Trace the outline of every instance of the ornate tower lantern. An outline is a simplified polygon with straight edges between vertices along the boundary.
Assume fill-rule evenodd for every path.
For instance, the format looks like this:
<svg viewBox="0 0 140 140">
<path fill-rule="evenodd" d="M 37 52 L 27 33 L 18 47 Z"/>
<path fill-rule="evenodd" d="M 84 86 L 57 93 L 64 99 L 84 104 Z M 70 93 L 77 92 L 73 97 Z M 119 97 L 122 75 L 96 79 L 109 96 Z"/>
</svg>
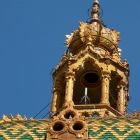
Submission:
<svg viewBox="0 0 140 140">
<path fill-rule="evenodd" d="M 21 139 L 28 140 L 26 139 L 45 140 L 133 140 L 140 139 L 140 112 L 136 112 L 131 114 L 126 113 L 129 99 L 129 65 L 126 60 L 122 60 L 121 55 L 121 50 L 118 46 L 119 40 L 119 33 L 113 29 L 107 28 L 103 23 L 100 16 L 100 5 L 98 0 L 94 0 L 91 12 L 90 21 L 88 22 L 81 22 L 79 28 L 69 35 L 66 36 L 66 44 L 68 51 L 63 56 L 59 64 L 55 69 L 53 76 L 53 91 L 51 111 L 52 113 L 49 119 L 36 119 L 32 118 L 28 121 L 26 117 L 22 118 L 19 114 L 15 119 L 12 114 L 8 117 L 4 115 L 2 120 L 0 120 L 0 140 L 17 140 Z"/>
<path fill-rule="evenodd" d="M 109 116 L 119 116 L 123 115 L 126 111 L 127 106 L 129 97 L 128 93 L 129 81 L 129 66 L 126 60 L 122 61 L 121 56 L 121 50 L 118 46 L 119 40 L 119 32 L 115 31 L 114 29 L 110 29 L 105 26 L 100 18 L 100 5 L 98 0 L 95 0 L 92 9 L 91 14 L 91 18 L 90 22 L 81 22 L 79 28 L 69 35 L 66 36 L 66 45 L 69 51 L 65 54 L 64 54 L 60 63 L 56 68 L 53 74 L 54 86 L 53 85 L 52 111 L 54 115 L 60 112 L 63 108 L 67 108 L 72 107 L 80 112 L 84 115 L 90 116 L 95 114 L 101 117 L 108 115 Z"/>
</svg>

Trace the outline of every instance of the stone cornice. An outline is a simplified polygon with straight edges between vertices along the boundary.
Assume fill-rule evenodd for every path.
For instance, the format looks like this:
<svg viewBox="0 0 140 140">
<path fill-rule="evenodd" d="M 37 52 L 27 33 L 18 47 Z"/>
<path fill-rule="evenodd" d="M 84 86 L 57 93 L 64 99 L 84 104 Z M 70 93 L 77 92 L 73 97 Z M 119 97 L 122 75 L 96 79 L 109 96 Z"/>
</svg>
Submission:
<svg viewBox="0 0 140 140">
<path fill-rule="evenodd" d="M 90 54 L 89 55 L 91 54 L 91 57 L 95 56 L 94 57 L 93 59 L 97 59 L 101 62 L 104 62 L 106 59 L 106 61 L 110 61 L 110 65 L 111 63 L 116 66 L 121 70 L 129 73 L 129 68 L 127 64 L 125 62 L 123 63 L 120 61 L 115 60 L 117 59 L 111 59 L 113 58 L 109 55 L 102 55 L 94 51 L 94 48 L 93 50 L 91 46 L 88 47 L 87 45 L 87 49 L 83 50 L 82 50 L 77 54 L 72 56 L 72 54 L 70 55 L 66 55 L 65 58 L 67 59 L 62 59 L 61 61 L 57 66 L 53 74 L 54 75 L 60 70 L 61 72 L 61 68 L 65 68 L 64 67 L 74 63 L 75 62 L 81 58 L 86 54 Z"/>
</svg>

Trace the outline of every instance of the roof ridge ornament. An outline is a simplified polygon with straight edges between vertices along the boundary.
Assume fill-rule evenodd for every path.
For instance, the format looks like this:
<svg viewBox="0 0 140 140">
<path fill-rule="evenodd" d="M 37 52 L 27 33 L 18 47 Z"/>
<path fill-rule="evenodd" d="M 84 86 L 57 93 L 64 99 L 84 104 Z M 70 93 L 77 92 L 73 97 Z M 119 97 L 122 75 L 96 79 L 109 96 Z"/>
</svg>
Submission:
<svg viewBox="0 0 140 140">
<path fill-rule="evenodd" d="M 17 116 L 15 118 L 11 113 L 10 116 L 3 115 L 2 118 L 2 120 L 0 120 L 0 124 L 4 122 L 8 122 L 17 121 L 26 121 L 27 119 L 27 117 L 26 116 L 22 117 L 20 114 L 15 115 Z"/>
<path fill-rule="evenodd" d="M 91 20 L 94 21 L 100 21 L 100 5 L 99 0 L 94 0 L 91 12 Z"/>
</svg>

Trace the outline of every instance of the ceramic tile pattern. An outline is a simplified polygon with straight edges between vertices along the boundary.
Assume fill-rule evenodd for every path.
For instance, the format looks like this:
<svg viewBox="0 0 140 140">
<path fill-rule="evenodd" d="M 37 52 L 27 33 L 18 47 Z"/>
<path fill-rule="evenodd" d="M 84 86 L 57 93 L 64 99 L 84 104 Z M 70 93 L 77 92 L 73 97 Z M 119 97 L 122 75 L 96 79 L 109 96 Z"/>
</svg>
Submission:
<svg viewBox="0 0 140 140">
<path fill-rule="evenodd" d="M 88 126 L 88 132 L 89 140 L 91 139 L 92 140 L 140 140 L 140 118 L 138 117 L 126 117 L 124 118 L 104 118 L 94 119 L 90 118 L 87 120 Z M 7 122 L 0 124 L 0 140 L 45 140 L 47 132 L 48 125 L 49 121 L 47 120 L 30 120 L 26 121 L 17 121 Z"/>
</svg>

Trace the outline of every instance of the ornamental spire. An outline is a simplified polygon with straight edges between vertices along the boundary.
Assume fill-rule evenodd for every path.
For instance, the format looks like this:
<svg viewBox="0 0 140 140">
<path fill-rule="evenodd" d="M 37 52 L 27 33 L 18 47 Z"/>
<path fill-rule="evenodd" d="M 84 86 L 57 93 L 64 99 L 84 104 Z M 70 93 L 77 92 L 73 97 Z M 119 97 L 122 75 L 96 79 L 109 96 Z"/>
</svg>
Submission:
<svg viewBox="0 0 140 140">
<path fill-rule="evenodd" d="M 91 20 L 94 21 L 100 21 L 100 7 L 99 0 L 94 0 L 91 13 Z"/>
</svg>

